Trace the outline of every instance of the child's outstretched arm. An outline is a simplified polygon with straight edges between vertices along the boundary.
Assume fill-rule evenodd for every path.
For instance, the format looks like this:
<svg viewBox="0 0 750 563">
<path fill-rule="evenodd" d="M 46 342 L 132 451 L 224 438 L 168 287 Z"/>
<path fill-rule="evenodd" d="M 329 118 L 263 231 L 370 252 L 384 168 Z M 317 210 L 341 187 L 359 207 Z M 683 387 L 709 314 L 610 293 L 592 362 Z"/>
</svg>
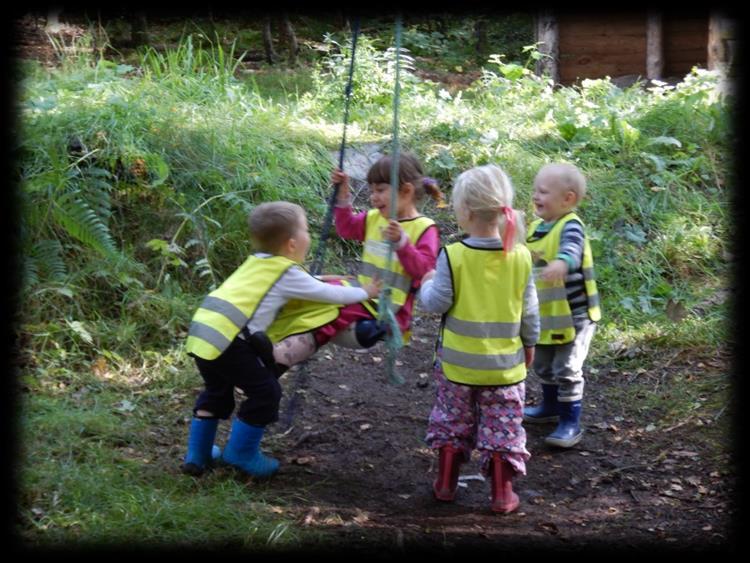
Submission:
<svg viewBox="0 0 750 563">
<path fill-rule="evenodd" d="M 334 213 L 334 220 L 337 234 L 343 238 L 361 241 L 365 240 L 366 218 L 366 212 L 354 213 L 351 205 L 350 186 L 349 176 L 344 172 L 339 169 L 335 169 L 331 176 L 331 183 L 339 185 Z"/>
<path fill-rule="evenodd" d="M 319 280 L 300 268 L 292 267 L 285 274 L 283 280 L 283 297 L 346 305 L 360 302 L 375 297 L 379 294 L 382 283 L 377 279 L 363 287 L 354 287 L 330 284 Z"/>
<path fill-rule="evenodd" d="M 429 312 L 442 313 L 446 312 L 453 305 L 453 291 L 452 280 L 450 270 L 445 252 L 441 251 L 437 259 L 436 269 L 427 273 L 420 289 L 419 298 L 419 307 Z"/>
<path fill-rule="evenodd" d="M 552 260 L 546 268 L 541 272 L 540 279 L 550 282 L 564 282 L 567 275 L 578 270 L 582 263 L 585 234 L 582 225 L 577 221 L 569 221 L 565 225 L 561 234 L 560 246 L 555 260 Z"/>
<path fill-rule="evenodd" d="M 437 226 L 433 225 L 428 228 L 415 243 L 411 242 L 405 232 L 400 240 L 396 245 L 396 253 L 400 262 L 407 274 L 415 280 L 420 280 L 428 272 L 436 268 L 436 261 L 440 246 L 439 234 Z"/>
</svg>

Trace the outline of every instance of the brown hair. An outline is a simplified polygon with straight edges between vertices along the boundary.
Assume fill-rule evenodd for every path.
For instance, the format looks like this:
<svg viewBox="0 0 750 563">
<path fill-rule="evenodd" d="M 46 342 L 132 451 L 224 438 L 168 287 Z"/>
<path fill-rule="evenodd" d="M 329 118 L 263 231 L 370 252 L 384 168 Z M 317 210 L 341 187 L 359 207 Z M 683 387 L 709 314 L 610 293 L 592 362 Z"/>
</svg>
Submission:
<svg viewBox="0 0 750 563">
<path fill-rule="evenodd" d="M 435 179 L 425 176 L 420 162 L 412 153 L 400 153 L 399 158 L 398 174 L 399 186 L 409 182 L 415 187 L 415 199 L 419 202 L 427 193 L 440 207 L 443 202 L 443 195 Z M 391 180 L 391 173 L 392 159 L 390 155 L 384 155 L 370 167 L 366 179 L 369 184 L 377 184 L 381 183 L 390 184 Z"/>
<path fill-rule="evenodd" d="M 302 225 L 302 221 L 305 216 L 305 212 L 303 208 L 296 204 L 284 201 L 261 203 L 252 210 L 248 217 L 248 224 L 251 240 L 259 251 L 275 254 L 285 242 L 294 236 Z"/>
</svg>

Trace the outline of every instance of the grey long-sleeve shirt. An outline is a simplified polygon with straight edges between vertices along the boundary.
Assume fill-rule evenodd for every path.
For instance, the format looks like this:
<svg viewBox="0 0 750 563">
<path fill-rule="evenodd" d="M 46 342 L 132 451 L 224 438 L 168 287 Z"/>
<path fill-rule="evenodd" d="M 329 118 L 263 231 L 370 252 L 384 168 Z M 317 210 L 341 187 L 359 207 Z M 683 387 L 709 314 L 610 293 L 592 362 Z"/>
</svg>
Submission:
<svg viewBox="0 0 750 563">
<path fill-rule="evenodd" d="M 441 249 L 437 259 L 436 272 L 433 278 L 423 283 L 420 289 L 418 306 L 423 310 L 436 313 L 446 313 L 453 304 L 454 297 L 451 273 L 445 251 Z M 537 293 L 532 274 L 524 291 L 524 301 L 520 333 L 521 339 L 525 347 L 532 347 L 536 345 L 540 332 L 539 311 Z M 472 247 L 495 249 L 502 250 L 502 241 L 497 238 L 491 238 L 469 237 L 463 241 Z"/>
</svg>

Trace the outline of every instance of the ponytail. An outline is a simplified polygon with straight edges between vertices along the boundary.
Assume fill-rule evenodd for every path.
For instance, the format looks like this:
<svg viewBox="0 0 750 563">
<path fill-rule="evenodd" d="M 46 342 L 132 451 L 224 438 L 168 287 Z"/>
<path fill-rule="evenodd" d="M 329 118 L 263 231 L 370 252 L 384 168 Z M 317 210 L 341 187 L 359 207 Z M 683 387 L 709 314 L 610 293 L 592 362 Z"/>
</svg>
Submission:
<svg viewBox="0 0 750 563">
<path fill-rule="evenodd" d="M 437 180 L 426 176 L 422 178 L 422 186 L 424 190 L 433 200 L 438 208 L 443 208 L 447 207 L 444 196 L 440 189 Z"/>
</svg>

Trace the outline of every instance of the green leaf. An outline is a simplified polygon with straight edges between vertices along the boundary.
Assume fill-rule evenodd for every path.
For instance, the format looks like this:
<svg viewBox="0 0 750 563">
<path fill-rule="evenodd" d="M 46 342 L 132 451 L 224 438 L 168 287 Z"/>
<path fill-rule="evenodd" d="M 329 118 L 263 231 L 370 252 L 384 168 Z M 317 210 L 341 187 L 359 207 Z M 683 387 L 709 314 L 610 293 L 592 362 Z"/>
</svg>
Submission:
<svg viewBox="0 0 750 563">
<path fill-rule="evenodd" d="M 673 137 L 665 136 L 659 136 L 648 139 L 647 145 L 671 145 L 680 148 L 682 147 L 682 143 L 677 139 Z"/>
<path fill-rule="evenodd" d="M 642 156 L 651 161 L 652 161 L 658 173 L 659 172 L 664 172 L 666 165 L 663 159 L 657 156 L 650 153 L 642 153 Z"/>
<path fill-rule="evenodd" d="M 146 156 L 144 159 L 146 161 L 147 167 L 153 179 L 148 185 L 151 187 L 156 187 L 164 183 L 169 176 L 170 172 L 169 166 L 164 159 L 160 156 L 152 153 Z"/>
<path fill-rule="evenodd" d="M 521 78 L 525 73 L 526 69 L 519 65 L 511 63 L 500 65 L 500 72 L 509 80 L 513 81 Z"/>
<path fill-rule="evenodd" d="M 147 247 L 152 250 L 161 254 L 167 254 L 169 251 L 169 244 L 167 241 L 160 239 L 150 239 L 146 244 Z"/>
<path fill-rule="evenodd" d="M 569 121 L 559 124 L 557 128 L 564 140 L 570 142 L 575 136 L 578 131 L 577 125 Z"/>
<path fill-rule="evenodd" d="M 120 64 L 115 67 L 115 72 L 119 75 L 125 74 L 134 70 L 135 70 L 135 67 L 125 64 Z"/>
<path fill-rule="evenodd" d="M 645 244 L 646 240 L 646 234 L 640 226 L 636 225 L 627 225 L 624 230 L 625 238 L 639 245 Z"/>
<path fill-rule="evenodd" d="M 86 329 L 84 325 L 79 321 L 70 321 L 66 320 L 67 325 L 88 344 L 93 344 L 93 339 L 90 333 Z"/>
<path fill-rule="evenodd" d="M 65 194 L 53 202 L 52 212 L 58 223 L 72 236 L 91 248 L 103 254 L 109 254 L 115 252 L 115 245 L 108 227 L 81 196 L 79 190 Z"/>
</svg>

